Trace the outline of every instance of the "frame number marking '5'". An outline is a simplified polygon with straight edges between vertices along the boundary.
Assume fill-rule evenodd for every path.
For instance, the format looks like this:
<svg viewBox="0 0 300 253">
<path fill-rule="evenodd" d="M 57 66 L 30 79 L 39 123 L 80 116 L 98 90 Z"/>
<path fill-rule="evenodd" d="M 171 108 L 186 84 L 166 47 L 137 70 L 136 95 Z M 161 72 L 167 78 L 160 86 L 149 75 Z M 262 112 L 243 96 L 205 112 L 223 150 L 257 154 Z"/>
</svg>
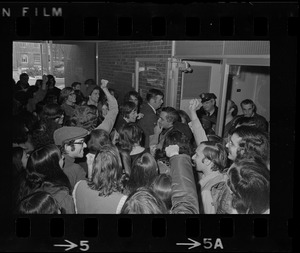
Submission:
<svg viewBox="0 0 300 253">
<path fill-rule="evenodd" d="M 66 247 L 65 250 L 66 251 L 70 250 L 74 248 L 78 247 L 78 245 L 68 240 L 64 240 L 69 244 L 54 244 L 55 247 Z M 88 251 L 89 249 L 89 241 L 80 241 L 80 246 L 79 250 L 84 251 Z"/>
</svg>

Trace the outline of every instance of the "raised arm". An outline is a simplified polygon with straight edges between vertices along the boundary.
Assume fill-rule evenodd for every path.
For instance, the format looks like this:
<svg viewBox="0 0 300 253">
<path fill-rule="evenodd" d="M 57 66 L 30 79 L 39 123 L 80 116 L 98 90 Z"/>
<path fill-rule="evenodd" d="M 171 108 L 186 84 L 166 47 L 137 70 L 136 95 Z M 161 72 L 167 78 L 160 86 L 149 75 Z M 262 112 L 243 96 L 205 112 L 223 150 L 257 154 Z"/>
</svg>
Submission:
<svg viewBox="0 0 300 253">
<path fill-rule="evenodd" d="M 107 98 L 108 102 L 109 110 L 103 121 L 96 129 L 102 129 L 110 133 L 113 127 L 117 116 L 119 111 L 118 109 L 118 105 L 117 101 L 114 96 L 111 95 L 107 87 L 107 85 L 108 81 L 103 79 L 101 81 L 101 87 L 105 94 Z"/>
<path fill-rule="evenodd" d="M 44 74 L 42 78 L 42 90 L 46 90 L 46 84 L 48 80 L 47 76 Z"/>
<path fill-rule="evenodd" d="M 166 149 L 167 155 L 170 156 L 170 174 L 172 178 L 172 207 L 171 211 L 175 214 L 199 214 L 199 205 L 198 198 L 194 176 L 192 166 L 191 159 L 188 155 L 184 154 L 178 154 L 179 148 L 176 144 L 171 146 L 177 146 L 177 151 L 170 151 Z"/>
<path fill-rule="evenodd" d="M 191 115 L 191 120 L 190 125 L 191 123 L 192 130 L 197 146 L 199 146 L 202 141 L 206 141 L 208 140 L 204 129 L 196 113 L 197 108 L 198 108 L 200 103 L 199 102 L 197 99 L 192 99 L 190 102 L 189 106 L 189 110 Z"/>
</svg>

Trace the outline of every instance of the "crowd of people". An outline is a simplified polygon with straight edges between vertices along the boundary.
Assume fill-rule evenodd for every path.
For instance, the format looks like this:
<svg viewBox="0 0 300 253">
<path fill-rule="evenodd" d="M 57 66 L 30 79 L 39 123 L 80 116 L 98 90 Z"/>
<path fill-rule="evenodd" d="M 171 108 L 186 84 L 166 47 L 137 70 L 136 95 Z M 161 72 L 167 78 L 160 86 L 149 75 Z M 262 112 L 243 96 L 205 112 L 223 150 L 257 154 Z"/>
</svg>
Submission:
<svg viewBox="0 0 300 253">
<path fill-rule="evenodd" d="M 144 102 L 138 91 L 130 91 L 124 97 L 124 101 L 117 103 L 116 92 L 108 88 L 108 81 L 102 79 L 99 85 L 92 79 L 88 79 L 82 88 L 80 82 L 74 82 L 70 87 L 66 87 L 61 90 L 55 86 L 55 78 L 51 75 L 45 75 L 32 86 L 28 85 L 28 75 L 24 72 L 17 83 L 13 83 L 13 158 L 13 211 L 17 214 L 266 214 L 270 212 L 270 164 L 269 129 L 267 120 L 257 113 L 253 100 L 245 99 L 240 104 L 243 114 L 238 115 L 238 108 L 234 101 L 227 100 L 224 132 L 223 136 L 218 136 L 215 131 L 218 108 L 216 104 L 216 95 L 212 93 L 201 93 L 199 99 L 191 99 L 188 112 L 171 107 L 163 107 L 164 93 L 156 88 L 149 89 Z"/>
</svg>

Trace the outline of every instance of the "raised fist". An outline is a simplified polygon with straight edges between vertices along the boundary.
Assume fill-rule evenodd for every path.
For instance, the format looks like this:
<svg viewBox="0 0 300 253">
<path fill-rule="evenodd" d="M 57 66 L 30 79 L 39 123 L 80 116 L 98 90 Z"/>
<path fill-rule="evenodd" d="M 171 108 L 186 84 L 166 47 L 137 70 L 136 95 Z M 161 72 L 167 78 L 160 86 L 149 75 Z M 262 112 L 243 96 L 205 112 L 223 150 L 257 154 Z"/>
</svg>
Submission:
<svg viewBox="0 0 300 253">
<path fill-rule="evenodd" d="M 46 76 L 45 73 L 42 77 L 43 82 L 47 82 L 48 80 L 47 74 Z"/>
<path fill-rule="evenodd" d="M 177 145 L 169 145 L 169 146 L 165 148 L 165 151 L 168 158 L 169 156 L 169 158 L 175 155 L 178 155 L 179 153 L 179 146 Z"/>
<path fill-rule="evenodd" d="M 200 102 L 196 99 L 192 99 L 191 101 L 190 99 L 189 106 L 189 110 L 192 111 L 196 111 L 198 108 L 200 104 Z"/>
<path fill-rule="evenodd" d="M 107 88 L 108 81 L 109 80 L 101 79 L 101 86 L 102 90 L 103 88 Z"/>
</svg>

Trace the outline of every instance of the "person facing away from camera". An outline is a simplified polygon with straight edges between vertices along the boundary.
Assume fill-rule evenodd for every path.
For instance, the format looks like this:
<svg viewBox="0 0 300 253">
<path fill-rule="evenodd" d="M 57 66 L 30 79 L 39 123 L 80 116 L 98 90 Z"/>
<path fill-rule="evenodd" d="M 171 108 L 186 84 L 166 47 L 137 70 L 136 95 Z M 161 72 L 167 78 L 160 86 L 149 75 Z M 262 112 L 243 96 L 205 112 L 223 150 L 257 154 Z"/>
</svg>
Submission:
<svg viewBox="0 0 300 253">
<path fill-rule="evenodd" d="M 162 149 L 157 149 L 155 153 L 155 157 L 158 162 L 159 168 L 162 173 L 170 174 L 170 160 L 166 153 L 166 148 L 171 145 L 178 145 L 179 149 L 178 153 L 181 154 L 185 154 L 190 157 L 191 157 L 192 153 L 192 147 L 189 140 L 182 131 L 176 130 L 171 130 L 166 136 L 163 143 Z"/>
<path fill-rule="evenodd" d="M 149 153 L 143 153 L 142 155 L 138 157 L 133 161 L 129 178 L 127 182 L 126 183 L 126 193 L 129 194 L 137 189 L 137 188 L 142 187 L 150 187 L 153 182 L 158 175 L 159 175 L 159 171 L 157 163 L 153 156 Z"/>
<path fill-rule="evenodd" d="M 27 163 L 26 169 L 20 182 L 18 194 L 16 202 L 17 206 L 22 201 L 30 194 L 36 191 L 45 191 L 52 195 L 52 196 L 57 202 L 60 208 L 62 208 L 66 214 L 71 214 L 75 212 L 73 199 L 71 195 L 71 186 L 67 176 L 66 176 L 62 170 L 62 167 L 64 162 L 64 158 L 59 150 L 55 145 L 51 144 L 40 148 L 33 151 L 29 157 Z"/>
<path fill-rule="evenodd" d="M 228 176 L 228 185 L 232 194 L 232 200 L 233 214 L 270 214 L 270 172 L 263 161 L 259 158 L 255 159 L 242 158 L 242 159 L 236 159 L 227 172 Z"/>
<path fill-rule="evenodd" d="M 40 79 L 36 80 L 36 82 L 34 86 L 32 86 L 30 87 L 35 87 L 27 90 L 28 93 L 30 93 L 27 105 L 27 107 L 26 107 L 28 111 L 33 112 L 36 110 L 36 104 L 39 102 L 43 101 L 47 92 L 47 88 L 46 83 L 47 83 L 47 79 L 46 75 L 43 75 L 43 79 Z"/>
<path fill-rule="evenodd" d="M 185 140 L 186 139 L 183 133 L 178 131 L 176 132 L 174 131 L 167 136 L 164 147 L 166 155 L 169 159 L 170 168 L 168 173 L 171 177 L 172 181 L 172 203 L 171 214 L 199 214 L 199 203 L 193 170 L 191 158 L 189 154 L 190 150 L 189 146 Z"/>
<path fill-rule="evenodd" d="M 61 211 L 59 205 L 56 200 L 52 196 L 50 193 L 43 191 L 37 191 L 30 194 L 23 199 L 19 204 L 17 208 L 17 213 L 20 214 L 61 214 Z"/>
<path fill-rule="evenodd" d="M 177 110 L 177 112 L 179 116 L 179 122 L 186 124 L 188 124 L 192 121 L 191 120 L 189 116 L 184 110 Z"/>
<path fill-rule="evenodd" d="M 87 167 L 88 179 L 90 180 L 92 176 L 93 164 L 95 156 L 101 149 L 103 146 L 112 144 L 109 134 L 104 130 L 102 129 L 95 129 L 90 132 L 90 134 L 87 143 L 87 148 L 88 152 L 86 155 L 86 163 Z"/>
<path fill-rule="evenodd" d="M 73 192 L 73 196 L 75 204 L 76 213 L 83 214 L 114 214 L 119 213 L 127 197 L 123 192 L 123 181 L 124 179 L 122 171 L 122 163 L 118 149 L 113 145 L 104 145 L 95 156 L 90 180 L 80 180 L 75 186 Z"/>
<path fill-rule="evenodd" d="M 84 97 L 88 98 L 88 97 L 91 93 L 94 88 L 98 86 L 97 85 L 95 81 L 96 80 L 89 78 L 91 79 L 87 79 L 84 83 L 84 86 L 82 88 L 82 92 L 84 96 Z"/>
<path fill-rule="evenodd" d="M 51 104 L 47 104 L 43 106 L 43 109 L 40 114 L 40 118 L 39 122 L 32 135 L 32 141 L 35 148 L 38 148 L 44 145 L 50 144 L 54 144 L 53 134 L 55 130 L 62 127 L 64 119 L 64 112 L 58 104 L 53 103 Z"/>
<path fill-rule="evenodd" d="M 141 128 L 135 123 L 126 123 L 126 124 L 122 126 L 119 130 L 119 132 L 117 142 L 117 146 L 121 149 L 125 151 L 130 155 L 131 159 L 131 164 L 137 158 L 143 154 L 150 151 L 149 148 L 147 149 L 142 146 L 141 145 L 142 140 L 143 136 L 143 132 Z"/>
<path fill-rule="evenodd" d="M 46 82 L 47 88 L 47 92 L 45 96 L 45 100 L 48 100 L 49 95 L 50 97 L 54 96 L 57 102 L 58 101 L 59 101 L 60 94 L 61 90 L 57 87 L 55 86 L 56 82 L 55 77 L 52 75 L 48 74 L 47 77 L 47 84 Z"/>
<path fill-rule="evenodd" d="M 168 212 L 166 207 L 164 203 L 150 188 L 145 187 L 142 187 L 138 188 L 129 195 L 123 206 L 121 210 L 121 214 L 167 214 Z"/>
<path fill-rule="evenodd" d="M 157 176 L 152 185 L 151 188 L 156 195 L 163 201 L 168 211 L 169 213 L 172 207 L 172 180 L 171 176 L 164 173 Z"/>
</svg>

